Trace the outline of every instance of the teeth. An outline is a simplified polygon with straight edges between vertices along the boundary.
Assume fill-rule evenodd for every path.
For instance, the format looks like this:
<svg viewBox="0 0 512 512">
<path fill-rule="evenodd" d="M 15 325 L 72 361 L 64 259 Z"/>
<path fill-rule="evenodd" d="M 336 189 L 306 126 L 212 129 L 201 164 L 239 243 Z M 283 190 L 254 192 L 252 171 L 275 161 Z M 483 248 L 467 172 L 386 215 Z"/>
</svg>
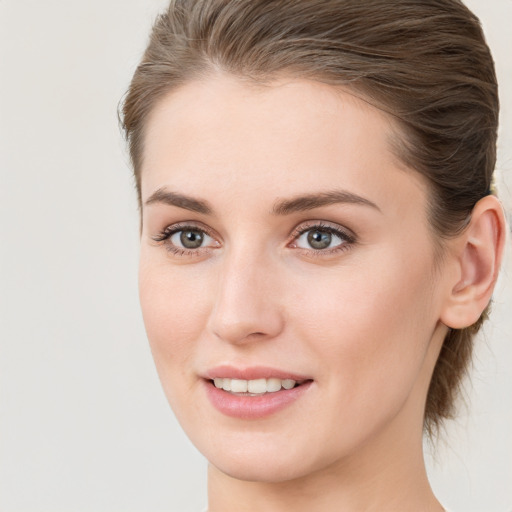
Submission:
<svg viewBox="0 0 512 512">
<path fill-rule="evenodd" d="M 264 379 L 260 379 L 252 380 L 247 381 L 248 385 L 248 392 L 251 393 L 259 394 L 267 392 L 266 379 L 262 378 Z"/>
<path fill-rule="evenodd" d="M 285 379 L 283 380 L 275 378 L 247 380 L 223 378 L 214 378 L 214 384 L 216 388 L 235 393 L 263 394 L 267 392 L 275 392 L 280 391 L 282 387 L 286 390 L 292 389 L 296 385 L 297 381 L 290 379 Z"/>
<path fill-rule="evenodd" d="M 276 392 L 280 390 L 282 386 L 282 382 L 280 379 L 274 378 L 268 378 L 270 379 L 266 379 L 266 388 L 267 392 Z"/>
<path fill-rule="evenodd" d="M 282 383 L 283 388 L 287 390 L 293 388 L 295 385 L 295 381 L 290 379 L 284 379 Z"/>
<path fill-rule="evenodd" d="M 231 381 L 231 391 L 237 393 L 244 393 L 248 391 L 248 381 L 245 380 L 233 379 Z M 224 379 L 227 380 L 229 379 Z"/>
</svg>

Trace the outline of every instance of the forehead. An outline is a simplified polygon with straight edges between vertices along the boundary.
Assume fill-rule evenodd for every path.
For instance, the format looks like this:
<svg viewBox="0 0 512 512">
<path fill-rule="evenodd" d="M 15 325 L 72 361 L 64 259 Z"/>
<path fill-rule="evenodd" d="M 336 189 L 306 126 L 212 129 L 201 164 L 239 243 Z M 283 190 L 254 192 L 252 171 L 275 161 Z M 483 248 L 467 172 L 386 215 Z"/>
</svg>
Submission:
<svg viewBox="0 0 512 512">
<path fill-rule="evenodd" d="M 192 82 L 169 94 L 155 106 L 147 122 L 142 173 L 142 201 L 159 187 L 168 186 L 189 194 L 222 197 L 230 194 L 245 194 L 249 200 L 257 195 L 259 200 L 274 193 L 274 197 L 288 196 L 322 188 L 348 188 L 355 193 L 392 198 L 406 189 L 412 187 L 424 193 L 425 185 L 417 173 L 405 170 L 392 151 L 390 141 L 396 132 L 391 117 L 346 90 L 309 80 L 282 80 L 265 85 L 253 85 L 224 74 L 201 81 Z"/>
</svg>

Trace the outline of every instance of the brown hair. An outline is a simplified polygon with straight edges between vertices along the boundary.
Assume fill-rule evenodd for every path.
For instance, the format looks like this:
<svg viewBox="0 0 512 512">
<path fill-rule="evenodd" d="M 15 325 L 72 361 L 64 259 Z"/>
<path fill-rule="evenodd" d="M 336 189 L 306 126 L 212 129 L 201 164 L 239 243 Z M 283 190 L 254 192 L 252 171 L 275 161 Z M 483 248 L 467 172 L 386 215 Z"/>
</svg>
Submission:
<svg viewBox="0 0 512 512">
<path fill-rule="evenodd" d="M 395 117 L 399 131 L 392 147 L 405 164 L 425 176 L 430 185 L 430 221 L 440 247 L 443 240 L 463 231 L 477 201 L 489 193 L 495 162 L 499 104 L 494 64 L 477 18 L 458 0 L 272 0 L 172 0 L 167 11 L 156 20 L 147 49 L 136 71 L 122 106 L 122 123 L 128 142 L 140 201 L 140 176 L 144 150 L 144 131 L 147 117 L 160 99 L 170 91 L 192 80 L 204 78 L 219 69 L 237 76 L 258 81 L 270 81 L 284 75 L 312 79 L 349 88 L 367 101 Z M 453 416 L 456 395 L 471 359 L 473 338 L 488 313 L 484 312 L 477 323 L 465 329 L 449 331 L 435 367 L 426 403 L 424 426 L 431 434 L 444 419 Z"/>
</svg>

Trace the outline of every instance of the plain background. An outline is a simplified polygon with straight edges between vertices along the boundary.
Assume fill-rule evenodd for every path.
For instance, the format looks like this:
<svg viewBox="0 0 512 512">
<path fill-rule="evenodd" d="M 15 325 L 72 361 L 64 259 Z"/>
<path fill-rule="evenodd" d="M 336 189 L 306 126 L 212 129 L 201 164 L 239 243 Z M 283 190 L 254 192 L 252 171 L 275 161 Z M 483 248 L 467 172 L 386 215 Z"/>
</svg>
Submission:
<svg viewBox="0 0 512 512">
<path fill-rule="evenodd" d="M 1 512 L 198 512 L 206 503 L 205 462 L 182 433 L 166 403 L 154 370 L 139 311 L 137 292 L 138 222 L 135 196 L 123 140 L 118 130 L 116 109 L 143 50 L 152 20 L 165 3 L 161 0 L 0 0 L 0 495 Z M 493 318 L 479 341 L 472 385 L 467 387 L 467 404 L 457 422 L 449 424 L 443 441 L 427 458 L 432 483 L 441 500 L 455 512 L 512 512 L 512 320 L 511 261 L 510 252 L 497 289 Z M 510 212 L 512 182 L 512 0 L 473 0 L 466 2 L 480 16 L 496 59 L 501 88 L 502 112 L 498 169 L 501 195 Z"/>
</svg>

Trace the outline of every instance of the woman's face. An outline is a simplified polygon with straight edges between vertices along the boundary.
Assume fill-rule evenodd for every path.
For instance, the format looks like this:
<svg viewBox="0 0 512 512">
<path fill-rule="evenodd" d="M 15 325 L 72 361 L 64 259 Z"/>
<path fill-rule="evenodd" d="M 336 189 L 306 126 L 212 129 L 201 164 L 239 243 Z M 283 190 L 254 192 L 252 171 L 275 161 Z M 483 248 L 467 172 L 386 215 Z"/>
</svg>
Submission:
<svg viewBox="0 0 512 512">
<path fill-rule="evenodd" d="M 266 86 L 251 85 L 223 75 L 189 84 L 165 97 L 154 109 L 147 126 L 142 174 L 143 225 L 140 266 L 140 296 L 145 324 L 159 375 L 171 406 L 187 434 L 213 465 L 229 475 L 248 480 L 283 481 L 359 460 L 397 453 L 412 439 L 420 443 L 424 403 L 430 377 L 446 329 L 439 322 L 447 289 L 441 264 L 434 258 L 434 247 L 426 215 L 426 186 L 421 176 L 401 166 L 389 148 L 393 130 L 389 117 L 348 93 L 317 82 L 289 80 Z"/>
</svg>

